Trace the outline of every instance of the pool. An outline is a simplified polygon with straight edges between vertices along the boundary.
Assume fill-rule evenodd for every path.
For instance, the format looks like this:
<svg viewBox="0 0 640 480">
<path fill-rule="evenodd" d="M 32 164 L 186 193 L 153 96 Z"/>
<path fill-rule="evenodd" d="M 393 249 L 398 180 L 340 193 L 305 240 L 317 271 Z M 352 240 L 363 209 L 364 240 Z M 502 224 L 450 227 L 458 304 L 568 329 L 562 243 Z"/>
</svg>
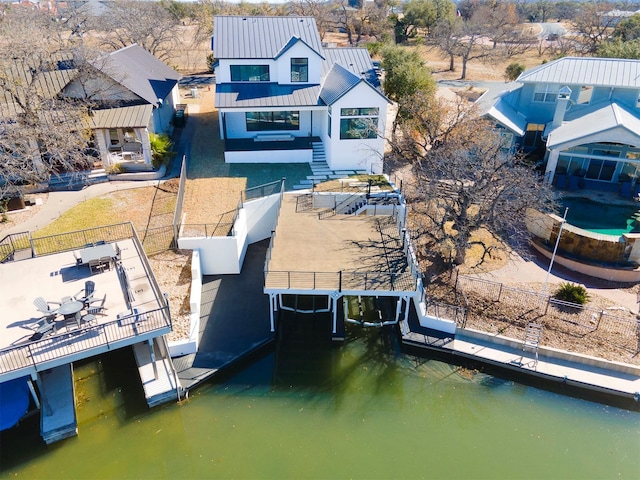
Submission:
<svg viewBox="0 0 640 480">
<path fill-rule="evenodd" d="M 567 223 L 591 232 L 619 236 L 625 233 L 640 233 L 640 222 L 633 219 L 636 214 L 640 219 L 640 205 L 618 205 L 600 202 L 590 199 L 582 197 L 568 197 L 561 200 L 561 209 L 559 215 L 562 216 L 566 207 L 568 206 Z"/>
</svg>

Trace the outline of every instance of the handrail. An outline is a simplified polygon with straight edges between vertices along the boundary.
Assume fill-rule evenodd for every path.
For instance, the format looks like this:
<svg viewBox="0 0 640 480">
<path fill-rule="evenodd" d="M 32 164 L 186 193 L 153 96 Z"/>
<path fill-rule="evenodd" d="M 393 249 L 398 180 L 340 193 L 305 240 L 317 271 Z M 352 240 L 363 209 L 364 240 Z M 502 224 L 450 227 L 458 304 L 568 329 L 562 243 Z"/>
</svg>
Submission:
<svg viewBox="0 0 640 480">
<path fill-rule="evenodd" d="M 351 206 L 357 199 L 361 199 L 365 194 L 361 193 L 356 193 L 350 195 L 344 200 L 330 208 L 323 210 L 318 213 L 318 218 L 321 219 L 338 214 L 339 210 L 345 209 Z"/>
<path fill-rule="evenodd" d="M 79 352 L 106 346 L 110 351 L 113 343 L 133 338 L 162 329 L 171 328 L 170 315 L 166 311 L 168 307 L 164 306 L 158 309 L 136 314 L 131 314 L 116 320 L 82 329 L 51 336 L 32 342 L 0 349 L 0 374 L 8 373 L 14 371 L 35 366 L 69 356 Z M 132 324 L 134 328 L 122 328 L 127 324 Z M 127 319 L 133 320 L 127 323 Z"/>
</svg>

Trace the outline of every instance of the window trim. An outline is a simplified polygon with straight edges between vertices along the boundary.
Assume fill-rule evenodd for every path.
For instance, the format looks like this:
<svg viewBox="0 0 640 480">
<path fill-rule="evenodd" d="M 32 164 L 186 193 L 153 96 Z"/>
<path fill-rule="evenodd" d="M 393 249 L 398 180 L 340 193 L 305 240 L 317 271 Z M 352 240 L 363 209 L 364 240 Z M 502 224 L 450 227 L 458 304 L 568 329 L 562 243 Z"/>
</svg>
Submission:
<svg viewBox="0 0 640 480">
<path fill-rule="evenodd" d="M 538 103 L 556 103 L 560 87 L 558 84 L 536 84 L 534 90 L 532 101 Z M 542 99 L 536 99 L 537 95 L 542 95 Z"/>
</svg>

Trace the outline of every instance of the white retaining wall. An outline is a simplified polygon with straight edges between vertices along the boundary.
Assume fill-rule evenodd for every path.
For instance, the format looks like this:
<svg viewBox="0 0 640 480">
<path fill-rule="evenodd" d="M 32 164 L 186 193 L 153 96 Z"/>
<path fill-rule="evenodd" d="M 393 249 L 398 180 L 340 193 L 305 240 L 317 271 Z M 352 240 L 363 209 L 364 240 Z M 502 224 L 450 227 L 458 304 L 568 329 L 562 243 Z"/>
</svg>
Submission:
<svg viewBox="0 0 640 480">
<path fill-rule="evenodd" d="M 190 306 L 190 319 L 189 338 L 168 342 L 170 355 L 172 358 L 195 353 L 197 352 L 199 340 L 200 320 L 200 312 L 202 288 L 202 273 L 200 261 L 200 255 L 198 250 L 193 250 L 191 262 L 191 271 Z"/>
</svg>

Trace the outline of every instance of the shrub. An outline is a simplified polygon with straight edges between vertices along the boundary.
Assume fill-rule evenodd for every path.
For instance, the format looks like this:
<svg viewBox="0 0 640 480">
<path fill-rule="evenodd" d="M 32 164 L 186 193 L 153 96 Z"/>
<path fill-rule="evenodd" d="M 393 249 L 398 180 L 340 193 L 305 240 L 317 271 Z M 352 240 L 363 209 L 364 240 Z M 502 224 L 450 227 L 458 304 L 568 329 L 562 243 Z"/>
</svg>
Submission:
<svg viewBox="0 0 640 480">
<path fill-rule="evenodd" d="M 163 165 L 167 165 L 169 161 L 175 153 L 172 149 L 173 143 L 167 134 L 150 134 L 150 142 L 153 155 L 152 162 L 154 169 L 158 169 Z"/>
<path fill-rule="evenodd" d="M 587 303 L 590 298 L 589 294 L 584 286 L 567 282 L 563 282 L 558 288 L 554 294 L 554 298 L 564 301 L 583 305 Z"/>
<path fill-rule="evenodd" d="M 519 63 L 513 62 L 508 65 L 505 70 L 505 78 L 510 81 L 515 81 L 525 69 L 524 65 Z"/>
</svg>

